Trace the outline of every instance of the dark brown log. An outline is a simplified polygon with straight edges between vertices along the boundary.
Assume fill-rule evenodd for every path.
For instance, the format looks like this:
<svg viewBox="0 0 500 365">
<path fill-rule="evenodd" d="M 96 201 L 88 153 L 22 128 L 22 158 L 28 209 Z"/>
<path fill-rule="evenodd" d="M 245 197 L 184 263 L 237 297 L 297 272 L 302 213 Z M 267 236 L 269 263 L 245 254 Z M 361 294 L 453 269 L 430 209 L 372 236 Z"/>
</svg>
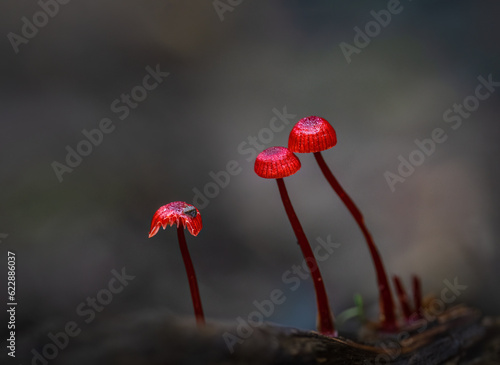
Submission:
<svg viewBox="0 0 500 365">
<path fill-rule="evenodd" d="M 446 311 L 441 315 L 429 322 L 420 321 L 396 334 L 383 335 L 375 331 L 364 331 L 363 340 L 326 337 L 311 331 L 305 331 L 268 324 L 254 326 L 243 336 L 238 336 L 238 341 L 228 345 L 227 336 L 238 335 L 237 326 L 208 321 L 205 327 L 197 328 L 193 319 L 180 320 L 163 312 L 142 312 L 96 323 L 82 328 L 81 334 L 69 340 L 69 344 L 48 364 L 94 364 L 119 365 L 192 364 L 319 364 L 323 365 L 384 364 L 439 365 L 443 364 L 478 365 L 500 364 L 500 319 L 482 317 L 476 310 L 462 306 L 457 306 Z M 47 333 L 60 331 L 65 325 L 61 323 L 31 333 L 19 341 L 17 363 L 31 364 L 33 360 L 32 349 L 41 352 L 47 342 Z"/>
</svg>

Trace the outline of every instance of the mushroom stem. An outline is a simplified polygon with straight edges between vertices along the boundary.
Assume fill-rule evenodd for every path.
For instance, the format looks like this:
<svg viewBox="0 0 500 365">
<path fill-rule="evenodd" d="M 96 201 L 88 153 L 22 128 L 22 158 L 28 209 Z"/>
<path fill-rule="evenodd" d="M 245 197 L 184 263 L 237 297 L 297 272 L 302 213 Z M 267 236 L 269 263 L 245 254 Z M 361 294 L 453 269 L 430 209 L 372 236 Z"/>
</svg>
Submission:
<svg viewBox="0 0 500 365">
<path fill-rule="evenodd" d="M 388 280 L 381 257 L 366 226 L 365 227 L 363 216 L 357 207 L 342 187 L 329 169 L 320 152 L 314 152 L 314 156 L 323 174 L 327 180 L 351 213 L 361 230 L 365 238 L 375 266 L 380 296 L 380 307 L 382 328 L 387 331 L 393 331 L 397 330 L 397 325 L 394 304 Z"/>
<path fill-rule="evenodd" d="M 192 262 L 189 253 L 187 246 L 184 231 L 184 227 L 182 223 L 177 226 L 177 231 L 179 244 L 184 263 L 186 270 L 190 288 L 193 305 L 196 319 L 199 326 L 205 324 L 205 321 L 202 306 L 201 300 L 198 287 L 196 276 Z"/>
<path fill-rule="evenodd" d="M 410 307 L 408 297 L 406 292 L 401 281 L 400 277 L 396 275 L 393 276 L 393 280 L 396 290 L 397 294 L 400 304 L 403 315 L 406 321 L 409 322 L 412 314 L 412 311 Z"/>
<path fill-rule="evenodd" d="M 282 201 L 305 260 L 312 276 L 316 295 L 318 312 L 318 329 L 320 333 L 332 336 L 337 336 L 334 324 L 333 316 L 330 310 L 328 299 L 321 274 L 316 260 L 307 238 L 292 205 L 283 179 L 281 178 L 276 178 L 277 183 Z"/>
<path fill-rule="evenodd" d="M 412 283 L 414 302 L 415 310 L 416 315 L 417 313 L 417 318 L 421 318 L 422 297 L 421 284 L 420 278 L 416 275 L 412 275 Z"/>
</svg>

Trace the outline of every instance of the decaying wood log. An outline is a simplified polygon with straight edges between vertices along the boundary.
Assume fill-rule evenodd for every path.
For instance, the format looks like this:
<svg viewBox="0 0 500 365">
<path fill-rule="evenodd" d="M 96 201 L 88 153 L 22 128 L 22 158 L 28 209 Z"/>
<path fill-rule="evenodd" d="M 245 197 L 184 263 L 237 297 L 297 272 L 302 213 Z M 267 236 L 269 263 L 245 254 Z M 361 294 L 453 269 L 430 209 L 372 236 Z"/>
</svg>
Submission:
<svg viewBox="0 0 500 365">
<path fill-rule="evenodd" d="M 382 336 L 376 332 L 364 334 L 362 341 L 344 338 L 328 338 L 317 333 L 266 324 L 252 327 L 252 332 L 238 337 L 237 326 L 211 322 L 201 329 L 196 328 L 192 320 L 179 320 L 163 312 L 143 312 L 130 315 L 123 315 L 110 321 L 103 321 L 87 327 L 82 326 L 80 335 L 70 339 L 67 346 L 59 351 L 56 358 L 49 360 L 47 364 L 105 364 L 136 365 L 149 364 L 311 364 L 334 365 L 367 364 L 396 364 L 435 365 L 439 364 L 484 365 L 500 364 L 500 319 L 484 318 L 476 310 L 459 305 L 446 311 L 431 322 L 418 322 L 396 334 Z M 15 364 L 46 364 L 42 361 L 33 361 L 33 353 L 42 353 L 43 346 L 48 343 L 47 336 L 48 330 L 56 334 L 61 325 L 37 331 L 38 335 L 31 334 L 20 341 L 17 352 L 21 355 Z M 232 335 L 238 338 L 237 342 L 227 340 Z"/>
</svg>

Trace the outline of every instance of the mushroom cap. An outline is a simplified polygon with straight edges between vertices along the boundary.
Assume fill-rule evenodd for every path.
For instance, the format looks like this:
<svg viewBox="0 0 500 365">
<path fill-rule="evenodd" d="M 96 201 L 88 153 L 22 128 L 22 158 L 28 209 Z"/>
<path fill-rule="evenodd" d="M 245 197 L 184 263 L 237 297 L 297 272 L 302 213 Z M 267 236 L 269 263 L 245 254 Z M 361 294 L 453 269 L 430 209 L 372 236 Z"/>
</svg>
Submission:
<svg viewBox="0 0 500 365">
<path fill-rule="evenodd" d="M 255 161 L 254 170 L 258 176 L 263 178 L 274 179 L 286 177 L 295 174 L 300 169 L 301 165 L 300 161 L 295 154 L 293 154 L 287 147 L 270 147 L 261 152 L 257 157 Z"/>
<path fill-rule="evenodd" d="M 161 207 L 154 214 L 149 234 L 149 238 L 155 235 L 158 231 L 160 227 L 166 228 L 168 224 L 171 226 L 175 223 L 178 228 L 181 223 L 194 237 L 198 235 L 202 228 L 202 221 L 200 213 L 196 207 L 181 201 L 175 201 Z"/>
<path fill-rule="evenodd" d="M 290 133 L 289 138 L 288 147 L 291 151 L 299 153 L 307 153 L 324 151 L 335 146 L 337 142 L 336 133 L 334 129 L 327 120 L 316 116 L 309 116 L 297 122 Z"/>
</svg>

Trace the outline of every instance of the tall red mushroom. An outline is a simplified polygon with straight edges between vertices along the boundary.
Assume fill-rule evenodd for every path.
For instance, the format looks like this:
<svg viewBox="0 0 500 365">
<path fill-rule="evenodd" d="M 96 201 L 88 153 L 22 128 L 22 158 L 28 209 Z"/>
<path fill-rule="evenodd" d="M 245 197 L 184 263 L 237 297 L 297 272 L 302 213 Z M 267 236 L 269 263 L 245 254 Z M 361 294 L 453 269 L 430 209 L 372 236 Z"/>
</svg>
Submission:
<svg viewBox="0 0 500 365">
<path fill-rule="evenodd" d="M 348 209 L 354 218 L 362 232 L 367 243 L 375 266 L 380 296 L 381 324 L 383 329 L 387 331 L 393 331 L 397 329 L 397 325 L 394 304 L 387 276 L 381 257 L 369 232 L 364 222 L 362 214 L 331 172 L 323 158 L 321 152 L 330 148 L 336 145 L 337 140 L 335 131 L 328 121 L 322 118 L 315 116 L 311 116 L 302 119 L 294 126 L 289 136 L 288 148 L 293 152 L 300 153 L 313 153 L 316 160 L 323 174 L 334 190 Z"/>
<path fill-rule="evenodd" d="M 177 232 L 180 248 L 187 274 L 190 288 L 193 305 L 196 319 L 198 324 L 201 325 L 205 323 L 201 300 L 195 273 L 193 265 L 188 250 L 184 233 L 184 228 L 187 228 L 190 233 L 194 236 L 198 235 L 202 228 L 202 223 L 201 216 L 197 208 L 191 205 L 181 201 L 175 201 L 159 208 L 154 215 L 149 234 L 149 238 L 153 237 L 162 226 L 165 229 L 168 225 L 172 226 L 173 224 L 177 224 Z"/>
<path fill-rule="evenodd" d="M 331 313 L 327 295 L 319 268 L 310 245 L 296 214 L 291 203 L 283 178 L 294 174 L 300 169 L 301 165 L 299 159 L 288 149 L 284 147 L 270 147 L 259 154 L 255 160 L 254 170 L 259 177 L 276 180 L 283 204 L 291 224 L 308 267 L 312 275 L 316 296 L 318 312 L 318 329 L 320 333 L 331 336 L 336 336 L 333 317 Z"/>
</svg>

